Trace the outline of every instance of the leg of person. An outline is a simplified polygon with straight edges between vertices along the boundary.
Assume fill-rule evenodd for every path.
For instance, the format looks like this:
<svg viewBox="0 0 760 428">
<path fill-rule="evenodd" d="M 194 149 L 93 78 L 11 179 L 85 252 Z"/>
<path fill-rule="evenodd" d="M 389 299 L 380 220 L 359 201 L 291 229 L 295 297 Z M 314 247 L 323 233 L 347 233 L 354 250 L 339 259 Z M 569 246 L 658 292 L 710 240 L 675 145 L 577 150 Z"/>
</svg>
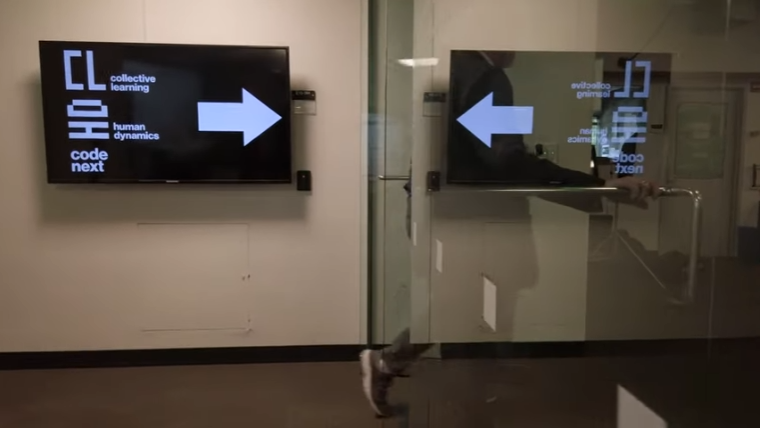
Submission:
<svg viewBox="0 0 760 428">
<path fill-rule="evenodd" d="M 379 416 L 389 416 L 392 411 L 387 399 L 388 390 L 392 385 L 393 379 L 403 373 L 430 348 L 431 344 L 412 344 L 410 338 L 410 330 L 407 328 L 395 339 L 391 345 L 381 350 L 366 350 L 361 353 L 362 378 L 364 393 L 375 413 Z"/>
<path fill-rule="evenodd" d="M 410 330 L 407 328 L 398 335 L 391 345 L 380 351 L 368 350 L 363 351 L 360 356 L 362 372 L 362 380 L 364 393 L 375 413 L 379 416 L 389 416 L 392 412 L 387 400 L 388 390 L 392 384 L 394 377 L 403 376 L 408 367 L 415 361 L 428 349 L 431 345 L 412 345 L 410 338 Z M 407 196 L 406 216 L 405 220 L 407 237 L 411 239 L 411 180 L 404 185 Z M 411 176 L 411 166 L 409 175 Z"/>
<path fill-rule="evenodd" d="M 431 348 L 432 344 L 411 344 L 410 329 L 406 327 L 396 338 L 391 345 L 385 348 L 380 351 L 380 358 L 382 363 L 390 373 L 396 376 L 402 376 L 409 368 L 413 364 L 428 350 Z"/>
</svg>

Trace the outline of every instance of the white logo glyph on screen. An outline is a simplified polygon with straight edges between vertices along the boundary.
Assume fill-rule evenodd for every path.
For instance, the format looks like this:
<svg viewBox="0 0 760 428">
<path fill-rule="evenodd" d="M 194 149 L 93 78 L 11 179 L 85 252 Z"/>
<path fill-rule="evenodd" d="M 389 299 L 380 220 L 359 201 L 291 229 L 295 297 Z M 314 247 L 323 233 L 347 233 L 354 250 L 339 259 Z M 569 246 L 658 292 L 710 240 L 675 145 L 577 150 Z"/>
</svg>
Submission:
<svg viewBox="0 0 760 428">
<path fill-rule="evenodd" d="M 69 139 L 76 140 L 90 139 L 105 140 L 110 138 L 108 117 L 109 117 L 108 107 L 99 99 L 86 98 L 88 99 L 73 99 L 67 107 L 67 111 L 69 134 Z M 63 50 L 65 85 L 66 91 L 85 92 L 98 92 L 107 90 L 106 84 L 96 82 L 95 73 L 94 52 L 89 50 L 84 53 L 86 60 L 87 79 L 86 83 L 76 82 L 73 73 L 74 60 L 83 56 L 83 50 Z"/>
</svg>

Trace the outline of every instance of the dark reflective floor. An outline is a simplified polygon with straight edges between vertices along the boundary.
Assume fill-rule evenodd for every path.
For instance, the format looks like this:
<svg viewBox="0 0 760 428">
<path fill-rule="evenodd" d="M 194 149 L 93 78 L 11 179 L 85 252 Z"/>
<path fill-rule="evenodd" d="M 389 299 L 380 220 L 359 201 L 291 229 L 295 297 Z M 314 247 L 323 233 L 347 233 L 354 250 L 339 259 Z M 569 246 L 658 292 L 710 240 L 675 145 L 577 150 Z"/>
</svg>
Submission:
<svg viewBox="0 0 760 428">
<path fill-rule="evenodd" d="M 399 407 L 399 416 L 383 420 L 376 419 L 362 397 L 358 363 L 277 364 L 36 371 L 0 371 L 0 428 L 96 427 L 100 428 L 239 427 L 284 428 L 307 427 L 343 428 L 374 427 L 487 428 L 500 427 L 539 428 L 618 428 L 618 397 L 622 388 L 665 422 L 669 428 L 760 428 L 760 340 L 746 338 L 760 336 L 760 268 L 729 259 L 704 261 L 694 303 L 680 306 L 665 299 L 668 291 L 656 284 L 629 251 L 620 250 L 617 255 L 589 263 L 586 331 L 588 339 L 609 347 L 611 340 L 629 340 L 612 344 L 619 350 L 584 357 L 552 358 L 423 361 L 414 368 L 411 378 L 398 380 L 391 398 Z M 639 340 L 661 338 L 693 339 L 654 347 L 643 353 Z M 634 428 L 651 428 L 655 426 L 633 424 Z"/>
<path fill-rule="evenodd" d="M 710 365 L 703 357 L 586 358 L 511 360 L 425 361 L 415 369 L 412 378 L 399 380 L 392 401 L 408 407 L 408 414 L 385 420 L 374 419 L 361 396 L 357 363 L 290 364 L 0 372 L 0 428 L 73 427 L 144 427 L 348 427 L 513 427 L 570 428 L 617 427 L 617 393 L 620 384 L 668 423 L 667 427 L 760 427 L 760 412 L 757 407 L 760 352 L 739 353 L 727 346 Z"/>
</svg>

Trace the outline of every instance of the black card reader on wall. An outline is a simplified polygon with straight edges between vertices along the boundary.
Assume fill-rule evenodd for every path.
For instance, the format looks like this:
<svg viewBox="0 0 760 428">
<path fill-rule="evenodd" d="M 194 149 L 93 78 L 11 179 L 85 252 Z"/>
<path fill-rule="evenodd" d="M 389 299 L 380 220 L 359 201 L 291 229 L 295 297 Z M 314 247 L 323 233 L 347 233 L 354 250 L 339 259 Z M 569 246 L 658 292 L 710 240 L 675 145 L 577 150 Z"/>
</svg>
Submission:
<svg viewBox="0 0 760 428">
<path fill-rule="evenodd" d="M 311 171 L 305 170 L 301 170 L 296 172 L 296 182 L 298 191 L 305 191 L 310 192 L 312 189 L 312 176 Z"/>
</svg>

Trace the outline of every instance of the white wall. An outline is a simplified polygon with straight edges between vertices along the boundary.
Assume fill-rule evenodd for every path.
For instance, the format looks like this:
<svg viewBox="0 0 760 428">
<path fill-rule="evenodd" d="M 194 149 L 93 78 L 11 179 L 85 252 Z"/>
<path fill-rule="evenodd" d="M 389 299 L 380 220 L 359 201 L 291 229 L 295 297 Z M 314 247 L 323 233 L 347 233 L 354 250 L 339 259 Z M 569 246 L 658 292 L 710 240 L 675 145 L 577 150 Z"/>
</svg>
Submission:
<svg viewBox="0 0 760 428">
<path fill-rule="evenodd" d="M 0 3 L 0 90 L 4 106 L 0 124 L 0 351 L 23 351 L 322 344 L 357 344 L 362 336 L 363 285 L 362 135 L 364 42 L 362 1 L 350 0 L 143 0 L 13 0 Z M 317 90 L 319 103 L 318 116 L 293 118 L 295 169 L 312 169 L 314 195 L 299 193 L 288 187 L 231 187 L 52 186 L 45 183 L 37 43 L 41 39 L 97 41 L 259 45 L 290 45 L 292 88 Z"/>
</svg>

